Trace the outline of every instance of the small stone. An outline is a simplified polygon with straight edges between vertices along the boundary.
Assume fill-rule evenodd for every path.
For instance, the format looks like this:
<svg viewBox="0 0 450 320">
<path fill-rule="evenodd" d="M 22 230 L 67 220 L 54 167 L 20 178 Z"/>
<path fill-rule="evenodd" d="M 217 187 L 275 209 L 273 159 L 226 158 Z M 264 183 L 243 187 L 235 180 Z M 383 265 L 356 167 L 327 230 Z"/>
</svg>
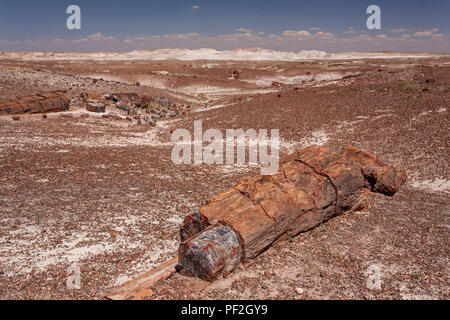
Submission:
<svg viewBox="0 0 450 320">
<path fill-rule="evenodd" d="M 158 100 L 158 104 L 161 106 L 168 107 L 170 107 L 172 103 L 166 98 L 164 98 L 166 97 L 162 98 Z"/>
<path fill-rule="evenodd" d="M 138 124 L 140 125 L 144 125 L 147 121 L 145 119 L 141 118 L 138 120 Z"/>
<path fill-rule="evenodd" d="M 295 290 L 297 293 L 298 294 L 300 295 L 304 293 L 304 290 L 302 288 L 298 287 L 296 287 Z"/>
<path fill-rule="evenodd" d="M 21 119 L 20 118 L 19 116 L 14 116 L 12 117 L 13 121 L 17 121 Z"/>
<path fill-rule="evenodd" d="M 117 104 L 117 109 L 124 110 L 122 111 L 127 111 L 127 112 L 129 111 L 129 107 L 125 106 L 127 105 L 120 104 L 118 106 Z"/>
</svg>

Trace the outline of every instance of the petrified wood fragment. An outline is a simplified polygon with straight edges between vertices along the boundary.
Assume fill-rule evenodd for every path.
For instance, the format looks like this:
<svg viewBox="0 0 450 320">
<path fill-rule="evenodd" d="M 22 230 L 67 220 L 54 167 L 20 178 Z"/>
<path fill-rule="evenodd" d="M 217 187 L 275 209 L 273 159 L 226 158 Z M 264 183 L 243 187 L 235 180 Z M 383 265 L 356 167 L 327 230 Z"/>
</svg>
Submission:
<svg viewBox="0 0 450 320">
<path fill-rule="evenodd" d="M 86 104 L 86 109 L 87 111 L 100 113 L 101 112 L 105 112 L 106 108 L 105 103 L 99 102 L 93 103 L 95 102 L 90 102 Z"/>
<path fill-rule="evenodd" d="M 179 250 L 179 263 L 177 268 L 181 273 L 210 281 L 233 271 L 239 263 L 255 257 L 276 241 L 293 236 L 317 226 L 331 218 L 342 213 L 367 208 L 370 191 L 382 193 L 391 196 L 395 194 L 406 179 L 405 171 L 385 164 L 370 154 L 350 147 L 341 154 L 336 153 L 325 147 L 313 146 L 294 153 L 281 161 L 278 173 L 271 176 L 259 176 L 242 178 L 237 186 L 210 199 L 206 205 L 200 207 L 198 211 L 186 217 L 180 231 L 181 242 Z"/>
<path fill-rule="evenodd" d="M 51 91 L 20 98 L 4 100 L 0 101 L 0 114 L 11 114 L 34 113 L 41 113 L 67 110 L 69 107 L 69 99 L 66 95 L 66 91 Z"/>
<path fill-rule="evenodd" d="M 190 246 L 180 247 L 180 256 L 184 256 L 183 267 L 188 270 L 196 270 L 202 275 L 202 279 L 211 281 L 215 279 L 219 273 L 226 275 L 232 272 L 238 266 L 241 261 L 242 253 L 241 243 L 237 235 L 230 226 L 224 224 L 220 224 L 212 228 L 209 228 L 200 233 L 197 238 L 188 245 Z"/>
<path fill-rule="evenodd" d="M 101 100 L 101 95 L 99 93 L 95 92 L 86 91 L 81 93 L 81 97 L 85 103 L 86 102 Z"/>
</svg>

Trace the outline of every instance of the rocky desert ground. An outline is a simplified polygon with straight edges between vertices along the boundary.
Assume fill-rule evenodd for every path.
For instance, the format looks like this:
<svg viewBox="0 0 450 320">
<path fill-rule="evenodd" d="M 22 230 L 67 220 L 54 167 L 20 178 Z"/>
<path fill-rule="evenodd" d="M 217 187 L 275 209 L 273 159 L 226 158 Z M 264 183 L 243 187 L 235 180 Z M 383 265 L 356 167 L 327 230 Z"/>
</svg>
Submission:
<svg viewBox="0 0 450 320">
<path fill-rule="evenodd" d="M 385 162 L 406 169 L 408 180 L 393 198 L 373 194 L 370 209 L 339 216 L 312 230 L 273 246 L 226 278 L 209 283 L 176 274 L 158 283 L 149 298 L 156 299 L 449 299 L 449 158 L 450 55 L 380 53 L 372 54 L 305 54 L 298 56 L 274 56 L 256 51 L 225 55 L 208 55 L 203 51 L 195 55 L 186 52 L 132 53 L 0 53 L 0 101 L 54 90 L 66 91 L 71 103 L 68 110 L 43 114 L 0 114 L 0 299 L 101 299 L 117 286 L 176 256 L 179 243 L 179 229 L 184 217 L 212 196 L 235 185 L 241 177 L 259 173 L 259 168 L 243 165 L 176 165 L 171 160 L 171 133 L 178 128 L 192 129 L 194 120 L 202 120 L 204 129 L 254 128 L 279 129 L 282 155 L 312 145 L 325 145 L 337 151 L 350 145 L 373 154 Z M 132 93 L 152 97 L 152 108 L 117 102 L 113 96 L 119 93 Z M 87 111 L 81 97 L 83 92 L 94 93 L 106 99 L 104 112 Z M 69 289 L 66 283 L 74 264 L 80 267 L 81 288 Z M 380 288 L 369 288 L 367 282 L 372 270 L 378 271 Z"/>
</svg>

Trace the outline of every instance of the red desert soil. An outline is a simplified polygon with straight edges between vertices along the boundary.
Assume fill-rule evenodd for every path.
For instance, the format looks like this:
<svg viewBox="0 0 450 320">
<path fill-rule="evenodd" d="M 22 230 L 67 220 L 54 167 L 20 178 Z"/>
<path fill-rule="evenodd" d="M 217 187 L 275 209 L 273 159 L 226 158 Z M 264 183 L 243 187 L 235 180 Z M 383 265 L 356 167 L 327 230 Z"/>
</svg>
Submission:
<svg viewBox="0 0 450 320">
<path fill-rule="evenodd" d="M 406 169 L 409 180 L 393 198 L 373 194 L 370 209 L 337 217 L 315 229 L 275 245 L 228 277 L 210 284 L 177 275 L 159 282 L 151 299 L 449 299 L 449 169 L 450 57 L 413 59 L 373 59 L 353 61 L 259 62 L 156 61 L 94 62 L 0 60 L 0 99 L 62 89 L 73 99 L 85 90 L 103 93 L 130 92 L 167 97 L 176 104 L 193 105 L 187 114 L 160 121 L 153 127 L 111 117 L 107 118 L 74 106 L 62 113 L 49 113 L 44 120 L 41 115 L 21 115 L 17 122 L 7 115 L 0 117 L 0 299 L 99 299 L 119 285 L 176 256 L 179 242 L 178 232 L 183 218 L 211 196 L 235 185 L 242 176 L 260 172 L 258 168 L 226 165 L 174 165 L 170 158 L 172 148 L 171 131 L 178 128 L 192 129 L 194 120 L 202 119 L 204 128 L 215 128 L 225 132 L 227 128 L 280 129 L 281 152 L 286 153 L 311 145 L 326 145 L 337 152 L 350 145 L 373 154 L 387 163 Z M 67 289 L 68 268 L 74 262 L 81 268 L 81 289 Z M 381 289 L 368 289 L 368 268 L 374 265 L 380 268 Z M 233 71 L 239 71 L 238 79 L 232 79 Z M 108 109 L 109 115 L 123 111 Z"/>
</svg>

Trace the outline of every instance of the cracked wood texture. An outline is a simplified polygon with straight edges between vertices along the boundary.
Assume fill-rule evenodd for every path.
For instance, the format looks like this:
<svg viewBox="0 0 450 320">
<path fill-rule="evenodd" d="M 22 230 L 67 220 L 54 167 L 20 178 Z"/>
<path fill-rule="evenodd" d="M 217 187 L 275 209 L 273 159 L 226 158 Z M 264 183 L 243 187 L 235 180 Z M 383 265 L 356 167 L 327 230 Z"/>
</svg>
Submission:
<svg viewBox="0 0 450 320">
<path fill-rule="evenodd" d="M 0 102 L 0 114 L 13 114 L 36 113 L 42 113 L 68 110 L 70 101 L 66 94 L 66 91 L 52 91 L 50 92 L 45 92 L 21 98 L 2 100 Z"/>
<path fill-rule="evenodd" d="M 179 261 L 178 270 L 184 274 L 198 277 L 204 280 L 212 281 L 223 274 L 228 274 L 237 267 L 236 258 L 242 262 L 255 257 L 275 242 L 288 237 L 292 237 L 311 229 L 339 214 L 368 208 L 370 192 L 378 192 L 390 196 L 394 195 L 406 179 L 405 171 L 386 164 L 370 154 L 350 147 L 340 154 L 332 151 L 326 147 L 312 146 L 289 155 L 281 161 L 278 173 L 271 176 L 244 177 L 234 188 L 214 196 L 197 211 L 186 217 L 180 231 L 181 242 L 179 250 Z M 228 239 L 239 239 L 240 250 L 235 250 L 236 243 Z M 224 254 L 231 251 L 236 254 Z M 228 226 L 223 230 L 222 225 Z"/>
</svg>

